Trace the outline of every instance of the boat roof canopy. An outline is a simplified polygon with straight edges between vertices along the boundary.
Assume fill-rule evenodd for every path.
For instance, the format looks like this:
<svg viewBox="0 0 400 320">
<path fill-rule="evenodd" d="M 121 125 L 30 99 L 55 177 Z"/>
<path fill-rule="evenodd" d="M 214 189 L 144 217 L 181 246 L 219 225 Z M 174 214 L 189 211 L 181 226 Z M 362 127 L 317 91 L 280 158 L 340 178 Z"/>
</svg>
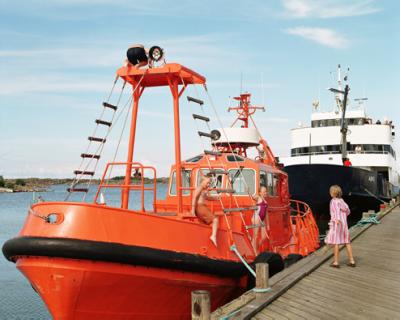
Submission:
<svg viewBox="0 0 400 320">
<path fill-rule="evenodd" d="M 143 87 L 169 86 L 172 77 L 173 78 L 178 81 L 178 85 L 197 84 L 205 84 L 206 80 L 203 76 L 182 65 L 175 63 L 170 63 L 160 67 L 139 69 L 132 66 L 122 67 L 116 71 L 118 76 L 119 76 L 129 83 L 133 85 L 137 84 L 142 78 L 141 85 Z"/>
</svg>

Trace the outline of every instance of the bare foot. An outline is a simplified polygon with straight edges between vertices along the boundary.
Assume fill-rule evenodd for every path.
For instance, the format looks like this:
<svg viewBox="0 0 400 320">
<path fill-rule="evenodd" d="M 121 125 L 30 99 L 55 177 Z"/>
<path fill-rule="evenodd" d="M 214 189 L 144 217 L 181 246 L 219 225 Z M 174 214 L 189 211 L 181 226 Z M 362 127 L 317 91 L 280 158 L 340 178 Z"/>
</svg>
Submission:
<svg viewBox="0 0 400 320">
<path fill-rule="evenodd" d="M 210 239 L 217 248 L 217 242 L 216 237 L 210 236 Z"/>
</svg>

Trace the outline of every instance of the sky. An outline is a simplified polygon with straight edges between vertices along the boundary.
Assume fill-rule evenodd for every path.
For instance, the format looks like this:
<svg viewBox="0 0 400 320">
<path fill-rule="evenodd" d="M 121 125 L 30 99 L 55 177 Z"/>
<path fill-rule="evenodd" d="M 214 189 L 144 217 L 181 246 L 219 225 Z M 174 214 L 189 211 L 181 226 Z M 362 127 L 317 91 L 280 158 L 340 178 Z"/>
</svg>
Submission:
<svg viewBox="0 0 400 320">
<path fill-rule="evenodd" d="M 310 122 L 313 101 L 319 98 L 322 110 L 332 110 L 333 100 L 327 88 L 335 85 L 334 74 L 337 64 L 350 68 L 349 77 L 352 98 L 368 97 L 367 114 L 376 119 L 388 118 L 400 125 L 400 59 L 400 20 L 398 16 L 400 2 L 387 0 L 308 0 L 232 1 L 91 0 L 17 1 L 1 0 L 0 8 L 0 174 L 6 178 L 27 177 L 72 177 L 72 171 L 78 168 L 81 154 L 87 147 L 87 137 L 93 133 L 96 119 L 102 111 L 102 103 L 109 95 L 117 69 L 123 64 L 129 44 L 141 43 L 147 47 L 158 45 L 165 49 L 167 62 L 178 62 L 205 76 L 211 101 L 201 87 L 187 89 L 181 100 L 182 159 L 188 158 L 201 152 L 205 148 L 196 133 L 197 128 L 190 114 L 199 112 L 198 107 L 186 102 L 186 94 L 205 100 L 204 114 L 212 117 L 211 127 L 229 126 L 235 115 L 225 112 L 239 92 L 251 92 L 254 105 L 265 105 L 266 111 L 254 115 L 258 127 L 276 155 L 285 157 L 290 151 L 290 129 Z M 166 176 L 174 159 L 172 105 L 168 87 L 144 91 L 140 106 L 134 160 L 157 166 L 157 176 Z M 121 98 L 118 120 L 108 139 L 97 172 L 101 174 L 105 162 L 113 160 L 119 140 L 120 145 L 116 160 L 126 161 L 128 128 L 121 134 L 129 104 L 129 88 L 125 88 Z M 119 81 L 110 99 L 115 104 L 122 87 Z"/>
</svg>

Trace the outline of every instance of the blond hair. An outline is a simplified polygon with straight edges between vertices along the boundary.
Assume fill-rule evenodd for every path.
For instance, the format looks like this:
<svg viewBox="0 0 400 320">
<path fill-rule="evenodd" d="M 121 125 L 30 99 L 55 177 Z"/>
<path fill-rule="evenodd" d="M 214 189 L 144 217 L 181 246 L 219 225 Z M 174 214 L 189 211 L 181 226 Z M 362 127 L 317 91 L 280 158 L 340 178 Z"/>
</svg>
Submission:
<svg viewBox="0 0 400 320">
<path fill-rule="evenodd" d="M 329 190 L 329 192 L 332 198 L 341 198 L 342 196 L 342 190 L 340 186 L 336 185 L 332 185 Z"/>
</svg>

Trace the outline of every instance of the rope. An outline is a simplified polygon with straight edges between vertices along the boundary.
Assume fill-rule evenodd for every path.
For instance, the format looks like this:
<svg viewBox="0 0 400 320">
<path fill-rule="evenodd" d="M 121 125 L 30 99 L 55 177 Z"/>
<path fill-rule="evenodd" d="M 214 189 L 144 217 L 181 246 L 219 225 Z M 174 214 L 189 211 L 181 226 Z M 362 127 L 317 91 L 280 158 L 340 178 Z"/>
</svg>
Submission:
<svg viewBox="0 0 400 320">
<path fill-rule="evenodd" d="M 227 142 L 228 142 L 229 149 L 232 154 L 234 154 L 233 149 L 230 143 L 227 135 L 224 129 L 222 122 L 219 117 L 212 99 L 209 93 L 206 85 L 203 86 L 207 95 L 216 117 Z M 234 163 L 235 163 L 243 182 L 245 186 L 246 190 L 250 190 L 248 185 L 238 162 L 235 156 L 235 160 Z M 244 226 L 248 226 L 247 225 L 244 219 L 243 214 L 244 213 L 240 212 L 240 216 L 243 224 Z M 237 200 L 234 196 L 233 198 L 237 207 L 239 207 Z M 245 227 L 248 238 L 250 238 L 250 235 L 248 229 L 247 230 Z M 253 200 L 252 196 L 248 193 L 249 198 L 253 201 Z M 232 182 L 228 179 L 232 187 L 233 188 Z"/>
<path fill-rule="evenodd" d="M 377 219 L 377 214 L 372 214 L 367 218 L 363 218 L 357 222 L 356 226 L 362 226 L 368 224 L 378 224 L 382 223 L 378 220 Z"/>
<path fill-rule="evenodd" d="M 49 221 L 47 216 L 44 216 L 37 213 L 31 208 L 30 207 L 28 212 L 34 216 L 35 216 L 44 220 L 47 222 Z"/>
<path fill-rule="evenodd" d="M 247 236 L 250 241 L 251 239 L 248 227 L 244 218 L 243 212 L 240 212 L 240 217 L 242 222 L 245 227 L 245 231 Z M 248 186 L 238 162 L 235 157 L 234 161 L 245 185 L 246 189 L 248 189 Z M 223 126 L 213 104 L 210 95 L 209 99 L 214 110 L 214 112 L 219 122 L 223 131 Z M 225 164 L 221 161 L 223 160 L 219 158 L 219 165 L 226 170 Z M 234 201 L 237 208 L 240 207 L 236 197 L 232 197 Z M 226 133 L 225 135 L 232 154 L 234 154 L 233 150 L 229 142 Z M 196 85 L 194 85 L 195 90 L 197 98 L 199 98 L 199 94 Z M 202 105 L 200 105 L 201 110 L 203 115 L 206 114 Z M 233 189 L 232 181 L 228 177 L 228 181 L 232 189 Z M 227 214 L 223 212 L 225 220 L 228 224 Z M 211 164 L 208 157 L 206 157 L 209 166 L 211 169 Z M 212 131 L 207 121 L 206 124 L 209 131 Z M 220 199 L 221 206 L 224 210 L 223 202 L 222 204 L 222 199 Z M 248 194 L 248 195 L 252 201 L 252 195 Z M 253 248 L 255 255 L 256 253 L 256 248 Z M 200 136 L 201 143 L 203 144 L 203 141 Z M 207 93 L 207 89 L 205 85 L 204 87 Z M 199 129 L 197 125 L 196 121 L 195 121 L 197 129 Z M 204 144 L 202 149 L 205 149 Z"/>
<path fill-rule="evenodd" d="M 245 266 L 251 274 L 255 277 L 256 277 L 256 273 L 255 272 L 242 256 L 239 252 L 235 244 L 230 247 L 230 250 L 234 252 Z"/>
<path fill-rule="evenodd" d="M 103 139 L 107 139 L 112 130 L 118 122 L 118 121 L 126 107 L 133 97 L 131 95 L 127 102 L 122 109 L 118 114 L 116 117 L 115 117 L 116 113 L 115 111 L 114 113 L 111 122 L 112 124 L 108 129 L 106 134 Z M 99 159 L 92 158 L 91 157 L 83 171 L 86 171 L 89 167 L 93 160 L 94 159 L 95 159 L 96 163 L 94 169 L 95 171 L 96 169 L 99 161 Z M 98 154 L 101 155 L 105 145 L 106 144 L 102 143 L 98 147 L 94 153 L 94 154 Z M 133 91 L 132 94 L 138 89 L 146 73 L 147 72 L 145 72 L 140 79 Z M 125 87 L 126 82 L 124 82 L 117 103 L 117 107 L 122 97 L 122 94 Z M 71 185 L 71 187 L 72 187 L 79 183 L 80 179 L 81 178 L 76 178 Z M 87 187 L 89 187 L 93 178 L 92 176 L 87 184 Z M 87 194 L 86 192 L 83 198 L 83 201 L 85 201 Z M 68 199 L 71 193 L 69 193 L 66 198 L 66 200 Z M 96 128 L 95 133 L 96 131 L 98 126 L 97 124 Z M 105 110 L 106 109 L 103 109 L 103 114 Z M 114 123 L 114 118 L 115 118 L 115 122 Z"/>
</svg>

